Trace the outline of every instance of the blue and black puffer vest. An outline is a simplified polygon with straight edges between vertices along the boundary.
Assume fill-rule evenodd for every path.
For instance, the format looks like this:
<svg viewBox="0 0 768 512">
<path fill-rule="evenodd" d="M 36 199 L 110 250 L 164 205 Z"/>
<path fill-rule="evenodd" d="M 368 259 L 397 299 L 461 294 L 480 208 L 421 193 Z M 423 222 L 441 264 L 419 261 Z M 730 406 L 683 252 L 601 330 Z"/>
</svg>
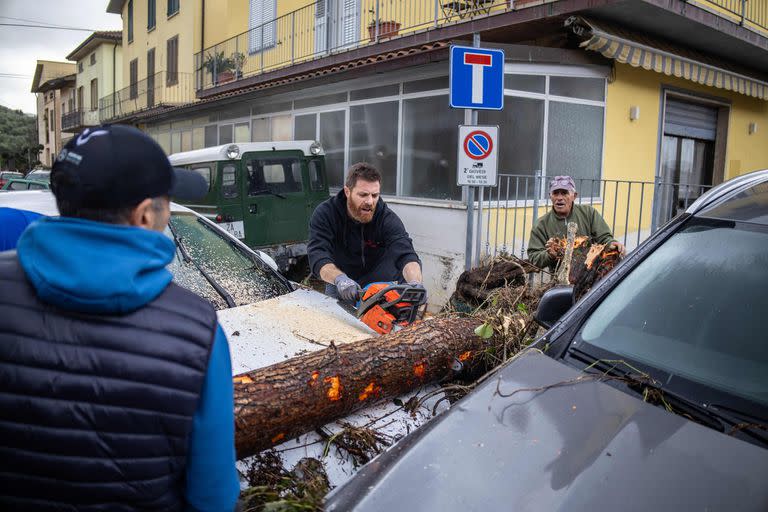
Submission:
<svg viewBox="0 0 768 512">
<path fill-rule="evenodd" d="M 194 414 L 198 404 L 217 325 L 215 311 L 205 300 L 171 283 L 153 302 L 126 315 L 100 315 L 68 312 L 40 301 L 18 262 L 15 251 L 0 253 L 0 510 L 167 511 L 183 509 L 186 458 Z"/>
</svg>

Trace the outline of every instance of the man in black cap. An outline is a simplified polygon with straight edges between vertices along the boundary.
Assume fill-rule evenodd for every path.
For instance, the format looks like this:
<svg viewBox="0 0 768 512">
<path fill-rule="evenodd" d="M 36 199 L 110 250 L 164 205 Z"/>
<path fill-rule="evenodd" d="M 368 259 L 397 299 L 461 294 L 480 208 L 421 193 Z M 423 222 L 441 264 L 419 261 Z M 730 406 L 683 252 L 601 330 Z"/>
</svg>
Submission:
<svg viewBox="0 0 768 512">
<path fill-rule="evenodd" d="M 17 250 L 0 253 L 0 469 L 0 510 L 113 510 L 233 510 L 240 489 L 235 464 L 231 366 L 227 341 L 210 303 L 173 283 L 166 266 L 175 255 L 175 243 L 162 233 L 170 218 L 169 195 L 193 200 L 205 194 L 207 186 L 201 175 L 172 167 L 162 149 L 150 138 L 133 127 L 114 125 L 87 129 L 69 142 L 57 157 L 50 177 L 61 217 L 43 218 L 31 225 L 18 240 Z"/>
</svg>

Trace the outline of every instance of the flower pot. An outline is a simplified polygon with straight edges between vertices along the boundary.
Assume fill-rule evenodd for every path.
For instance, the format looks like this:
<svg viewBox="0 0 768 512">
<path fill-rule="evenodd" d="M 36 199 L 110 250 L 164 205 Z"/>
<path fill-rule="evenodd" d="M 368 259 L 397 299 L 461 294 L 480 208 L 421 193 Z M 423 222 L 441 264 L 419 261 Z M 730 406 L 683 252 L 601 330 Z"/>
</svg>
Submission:
<svg viewBox="0 0 768 512">
<path fill-rule="evenodd" d="M 393 37 L 398 35 L 401 24 L 395 21 L 380 21 L 378 25 L 379 27 L 379 39 Z M 376 24 L 374 22 L 368 26 L 369 38 L 370 41 L 375 41 L 376 37 Z"/>
<path fill-rule="evenodd" d="M 235 80 L 235 73 L 231 70 L 226 70 L 218 73 L 217 80 L 216 79 L 217 84 L 221 84 L 229 82 Z"/>
</svg>

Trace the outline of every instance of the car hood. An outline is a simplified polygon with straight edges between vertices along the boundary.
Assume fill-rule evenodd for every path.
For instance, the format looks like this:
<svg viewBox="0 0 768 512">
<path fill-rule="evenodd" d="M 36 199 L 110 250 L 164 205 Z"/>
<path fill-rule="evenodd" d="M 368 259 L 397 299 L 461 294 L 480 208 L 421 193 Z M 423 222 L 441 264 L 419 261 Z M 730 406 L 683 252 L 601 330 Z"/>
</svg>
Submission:
<svg viewBox="0 0 768 512">
<path fill-rule="evenodd" d="M 327 511 L 420 510 L 456 510 L 575 511 L 619 508 L 633 510 L 768 510 L 768 487 L 764 484 L 768 468 L 768 451 L 694 423 L 595 380 L 532 349 L 524 353 L 447 412 L 366 465 L 353 479 L 330 495 L 325 506 Z"/>
<path fill-rule="evenodd" d="M 337 345 L 377 336 L 375 332 L 340 307 L 336 300 L 312 290 L 300 289 L 281 296 L 252 304 L 218 311 L 218 318 L 229 342 L 234 375 L 280 362 L 303 353 L 323 349 L 333 343 Z"/>
</svg>

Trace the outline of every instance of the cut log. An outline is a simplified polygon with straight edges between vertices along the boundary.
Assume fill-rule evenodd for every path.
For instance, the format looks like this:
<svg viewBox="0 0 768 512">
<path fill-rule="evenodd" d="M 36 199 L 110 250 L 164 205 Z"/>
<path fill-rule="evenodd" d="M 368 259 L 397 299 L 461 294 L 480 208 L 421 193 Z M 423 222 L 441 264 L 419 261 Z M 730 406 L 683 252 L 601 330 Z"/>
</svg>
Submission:
<svg viewBox="0 0 768 512">
<path fill-rule="evenodd" d="M 455 291 L 452 298 L 468 304 L 478 305 L 487 299 L 490 293 L 499 287 L 516 286 L 525 284 L 527 273 L 539 271 L 539 269 L 526 261 L 515 258 L 511 260 L 495 260 L 488 265 L 474 268 L 469 271 L 464 271 L 458 278 Z"/>
<path fill-rule="evenodd" d="M 622 256 L 619 251 L 609 245 L 595 244 L 590 247 L 582 264 L 574 268 L 571 274 L 571 279 L 574 285 L 574 302 L 580 299 L 611 270 L 618 264 Z"/>
<path fill-rule="evenodd" d="M 493 341 L 481 339 L 473 330 L 483 322 L 472 318 L 434 318 L 413 325 L 394 334 L 331 347 L 237 376 L 234 380 L 236 447 L 238 459 L 247 457 L 349 414 L 380 399 L 396 397 L 427 383 L 445 380 L 455 375 L 457 367 L 472 363 L 473 356 L 482 352 Z"/>
</svg>

